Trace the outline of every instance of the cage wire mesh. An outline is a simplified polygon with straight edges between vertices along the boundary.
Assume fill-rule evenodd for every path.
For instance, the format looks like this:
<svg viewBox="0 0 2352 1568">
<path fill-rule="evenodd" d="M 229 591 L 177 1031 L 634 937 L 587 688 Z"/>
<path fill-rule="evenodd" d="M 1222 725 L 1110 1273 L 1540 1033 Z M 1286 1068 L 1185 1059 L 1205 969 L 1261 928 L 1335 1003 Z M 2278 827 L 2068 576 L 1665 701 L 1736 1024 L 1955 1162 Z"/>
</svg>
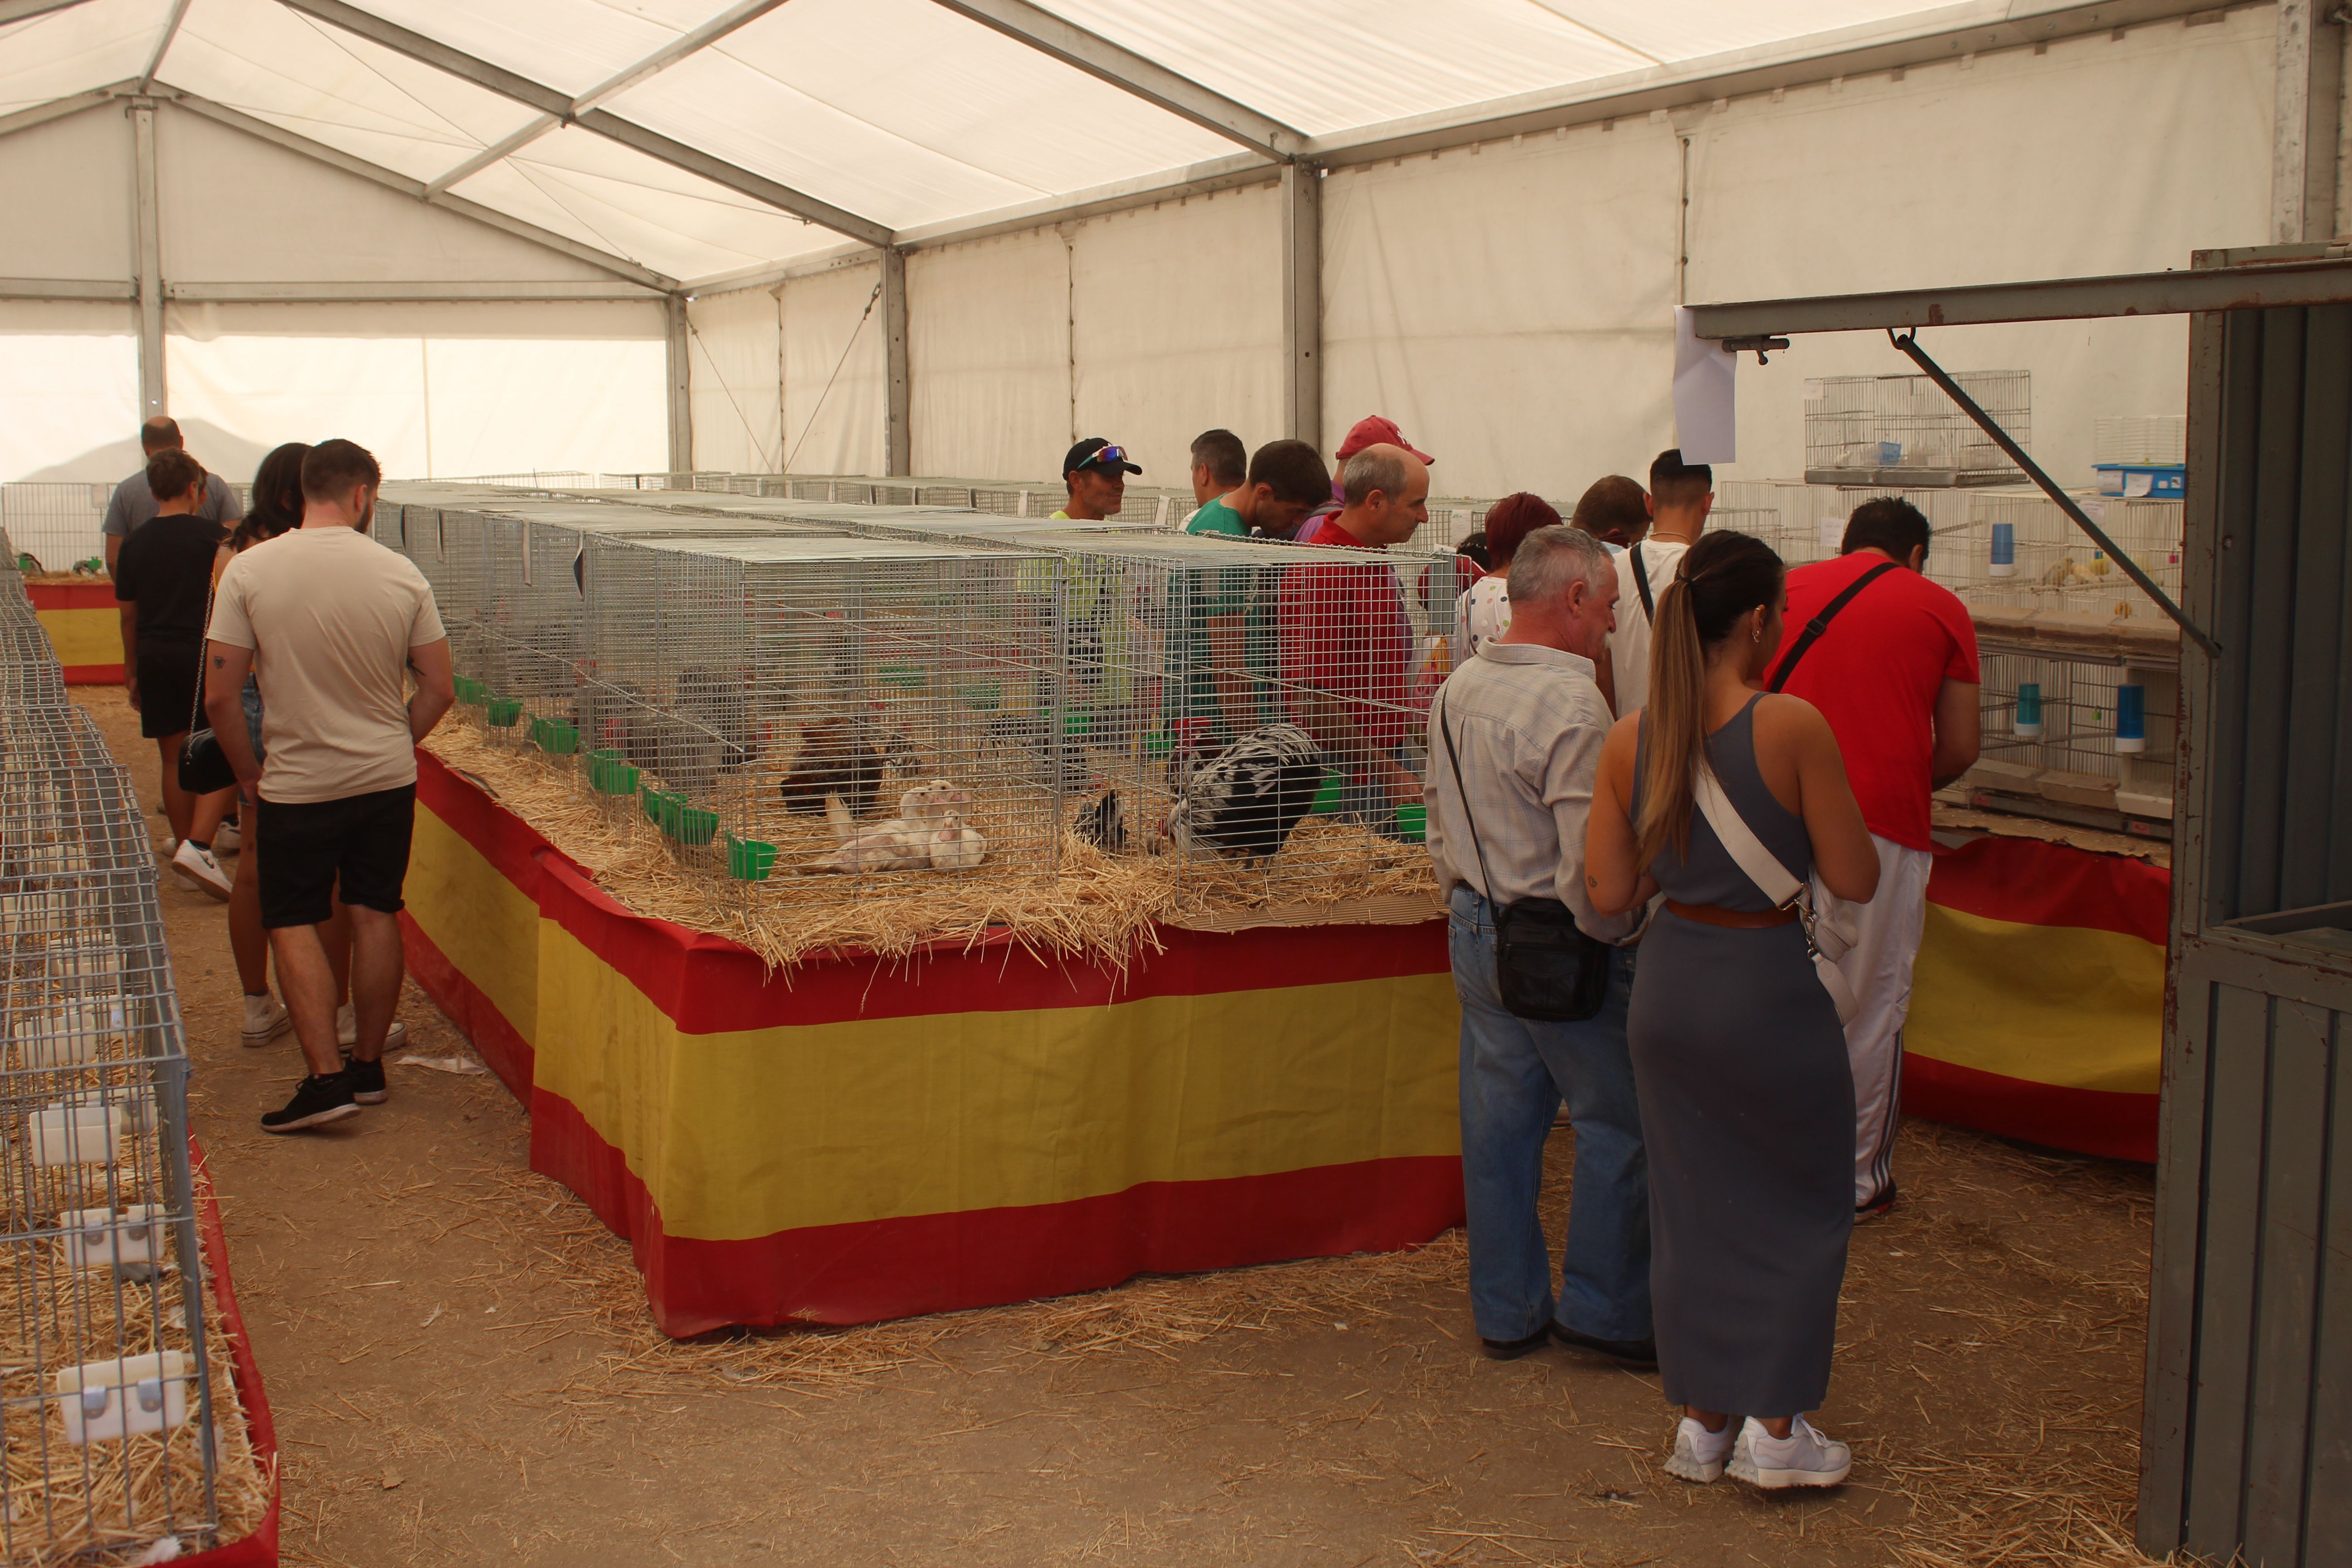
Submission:
<svg viewBox="0 0 2352 1568">
<path fill-rule="evenodd" d="M 188 1155 L 185 1057 L 154 881 L 154 859 L 133 791 L 88 713 L 61 704 L 9 708 L 0 718 L 0 1261 L 9 1289 L 0 1311 L 0 1556 L 18 1563 L 116 1563 L 165 1535 L 205 1545 L 218 1532 L 218 1435 Z"/>
<path fill-rule="evenodd" d="M 2177 663 L 2120 661 L 2114 658 L 2071 658 L 1995 651 L 1982 657 L 1981 757 L 2000 766 L 1987 782 L 1998 784 L 2004 773 L 2045 783 L 2051 776 L 2112 784 L 2120 794 L 2169 805 L 2179 711 Z M 2118 806 L 2139 815 L 2147 808 L 2126 797 Z"/>
<path fill-rule="evenodd" d="M 2103 416 L 2095 421 L 2094 462 L 2099 464 L 2180 465 L 2186 461 L 2186 416 Z"/>
<path fill-rule="evenodd" d="M 2021 607 L 2112 619 L 2164 618 L 2162 610 L 2057 505 L 2036 489 L 1973 494 L 1967 560 L 1952 584 L 1973 607 Z M 2185 505 L 2181 500 L 2080 496 L 2074 499 L 2128 557 L 2178 604 L 2180 594 Z"/>
<path fill-rule="evenodd" d="M 1808 378 L 1803 414 L 1808 481 L 1832 484 L 1861 470 L 1871 482 L 1919 487 L 2013 482 L 2021 472 L 1982 430 L 1930 379 L 1923 375 Z M 2021 446 L 2031 447 L 2031 383 L 2029 371 L 1956 372 L 1951 378 Z"/>
</svg>

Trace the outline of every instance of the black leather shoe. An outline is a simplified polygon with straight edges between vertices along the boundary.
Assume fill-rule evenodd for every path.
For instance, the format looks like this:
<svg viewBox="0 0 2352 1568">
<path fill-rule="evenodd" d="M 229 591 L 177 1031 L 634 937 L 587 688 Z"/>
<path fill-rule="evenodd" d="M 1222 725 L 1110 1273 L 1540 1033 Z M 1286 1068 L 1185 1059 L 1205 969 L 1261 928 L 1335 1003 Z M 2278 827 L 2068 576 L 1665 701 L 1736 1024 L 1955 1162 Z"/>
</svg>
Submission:
<svg viewBox="0 0 2352 1568">
<path fill-rule="evenodd" d="M 1591 1336 L 1569 1329 L 1555 1322 L 1549 1330 L 1552 1338 L 1564 1346 L 1601 1356 L 1628 1369 L 1647 1371 L 1656 1369 L 1657 1360 L 1654 1338 L 1646 1338 L 1636 1341 L 1612 1341 Z"/>
<path fill-rule="evenodd" d="M 1540 1329 L 1532 1334 L 1515 1341 L 1498 1341 L 1482 1338 L 1480 1342 L 1484 1354 L 1489 1358 L 1503 1362 L 1514 1361 L 1546 1346 L 1552 1329 Z"/>
</svg>

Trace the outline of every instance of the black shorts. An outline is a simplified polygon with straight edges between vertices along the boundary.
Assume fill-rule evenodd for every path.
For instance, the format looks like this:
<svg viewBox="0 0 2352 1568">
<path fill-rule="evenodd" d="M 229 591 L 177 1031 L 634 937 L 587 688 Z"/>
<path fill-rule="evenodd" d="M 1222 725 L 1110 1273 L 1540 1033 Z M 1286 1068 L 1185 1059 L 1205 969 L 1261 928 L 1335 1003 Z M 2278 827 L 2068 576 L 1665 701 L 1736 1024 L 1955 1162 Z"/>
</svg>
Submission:
<svg viewBox="0 0 2352 1568">
<path fill-rule="evenodd" d="M 199 647 L 152 647 L 141 645 L 136 657 L 142 736 L 159 740 L 188 731 L 194 706 L 203 653 Z"/>
<path fill-rule="evenodd" d="M 394 914 L 403 910 L 403 889 L 412 842 L 415 789 L 413 785 L 319 803 L 282 804 L 261 799 L 257 814 L 259 895 L 263 926 L 275 929 L 322 923 L 331 916 L 331 897 L 339 893 L 343 903 Z"/>
</svg>

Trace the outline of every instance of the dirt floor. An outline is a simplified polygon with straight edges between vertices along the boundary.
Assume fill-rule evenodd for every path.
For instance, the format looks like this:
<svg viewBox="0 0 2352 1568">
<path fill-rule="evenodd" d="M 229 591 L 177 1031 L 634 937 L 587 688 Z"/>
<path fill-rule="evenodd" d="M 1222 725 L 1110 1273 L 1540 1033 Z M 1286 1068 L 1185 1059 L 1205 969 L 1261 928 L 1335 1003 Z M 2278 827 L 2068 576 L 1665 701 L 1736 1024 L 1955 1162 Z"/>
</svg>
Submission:
<svg viewBox="0 0 2352 1568">
<path fill-rule="evenodd" d="M 1902 1205 L 1855 1235 L 1835 1382 L 1818 1425 L 1855 1446 L 1854 1480 L 1833 1494 L 1764 1499 L 1730 1482 L 1694 1489 L 1660 1471 L 1674 1424 L 1654 1380 L 1551 1351 L 1505 1365 L 1480 1358 L 1468 1321 L 1458 1231 L 1419 1251 L 1139 1282 L 1100 1294 L 859 1329 L 665 1342 L 651 1330 L 625 1250 L 563 1189 L 526 1171 L 527 1117 L 496 1079 L 394 1066 L 392 1102 L 325 1133 L 274 1140 L 256 1124 L 301 1072 L 292 1042 L 243 1050 L 223 907 L 164 877 L 163 902 L 195 1068 L 195 1121 L 220 1189 L 236 1281 L 276 1414 L 284 1456 L 285 1560 L 297 1564 L 995 1563 L 1307 1564 L 2128 1563 L 2152 1194 L 2145 1168 L 2052 1154 L 1913 1121 L 1898 1155 Z M 84 694 L 152 807 L 157 762 L 116 692 Z M 466 1043 L 413 987 L 402 1011 L 419 1055 L 463 1053 Z M 1548 1199 L 1555 1237 L 1564 1211 L 1570 1134 L 1556 1134 Z"/>
</svg>

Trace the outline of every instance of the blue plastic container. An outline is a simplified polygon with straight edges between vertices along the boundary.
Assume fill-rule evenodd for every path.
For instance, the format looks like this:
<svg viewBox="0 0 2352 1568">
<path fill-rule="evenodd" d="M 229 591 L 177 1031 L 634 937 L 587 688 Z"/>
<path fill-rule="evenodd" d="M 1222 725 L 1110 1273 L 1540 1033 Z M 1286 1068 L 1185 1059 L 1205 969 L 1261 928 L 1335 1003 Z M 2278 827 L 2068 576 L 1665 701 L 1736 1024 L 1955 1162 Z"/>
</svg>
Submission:
<svg viewBox="0 0 2352 1568">
<path fill-rule="evenodd" d="M 2012 724 L 2013 734 L 2021 739 L 2040 739 L 2043 731 L 2041 689 L 2037 682 L 2021 682 L 2018 688 Z"/>
<path fill-rule="evenodd" d="M 1996 522 L 1991 525 L 1990 575 L 1996 578 L 2005 578 L 2015 575 L 2015 532 L 2013 523 Z"/>
<path fill-rule="evenodd" d="M 2126 684 L 2117 687 L 2116 716 L 2116 751 L 2122 754 L 2141 754 L 2147 751 L 2146 728 L 2145 686 L 2137 684 Z"/>
</svg>

